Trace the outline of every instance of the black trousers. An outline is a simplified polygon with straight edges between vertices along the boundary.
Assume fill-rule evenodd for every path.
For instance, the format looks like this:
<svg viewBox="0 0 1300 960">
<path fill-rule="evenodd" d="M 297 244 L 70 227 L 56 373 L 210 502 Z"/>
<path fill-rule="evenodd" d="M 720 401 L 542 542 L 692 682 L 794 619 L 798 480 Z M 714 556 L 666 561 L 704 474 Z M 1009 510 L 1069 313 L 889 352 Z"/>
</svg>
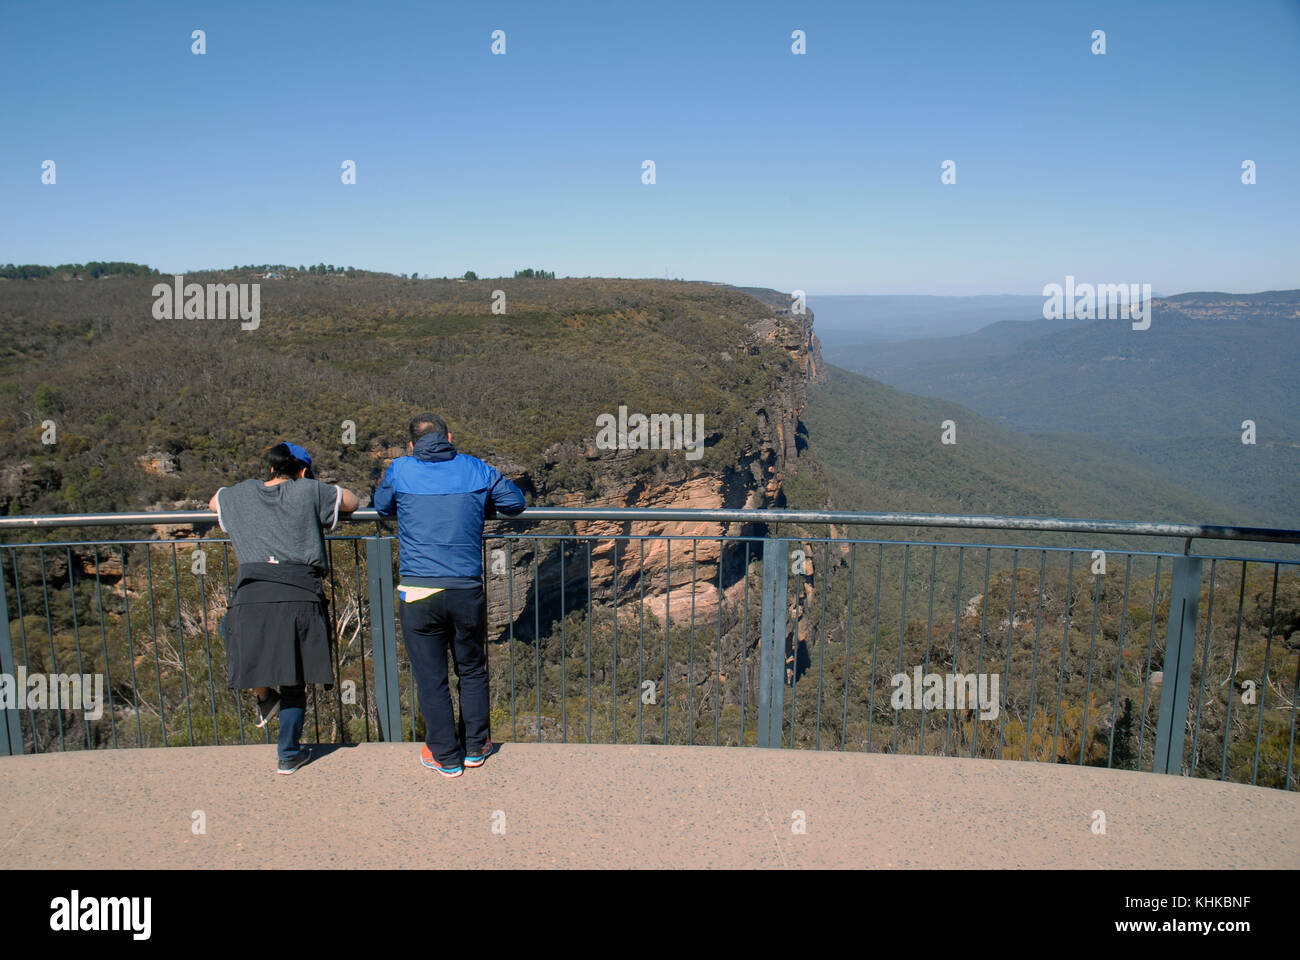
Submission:
<svg viewBox="0 0 1300 960">
<path fill-rule="evenodd" d="M 426 728 L 426 743 L 435 760 L 445 766 L 460 766 L 467 751 L 473 754 L 483 748 L 490 739 L 489 698 L 486 645 L 486 600 L 482 586 L 471 588 L 447 588 L 427 598 L 409 603 L 399 602 L 403 638 L 409 656 Z M 459 683 L 460 721 L 457 726 L 451 699 L 446 656 L 450 646 Z"/>
</svg>

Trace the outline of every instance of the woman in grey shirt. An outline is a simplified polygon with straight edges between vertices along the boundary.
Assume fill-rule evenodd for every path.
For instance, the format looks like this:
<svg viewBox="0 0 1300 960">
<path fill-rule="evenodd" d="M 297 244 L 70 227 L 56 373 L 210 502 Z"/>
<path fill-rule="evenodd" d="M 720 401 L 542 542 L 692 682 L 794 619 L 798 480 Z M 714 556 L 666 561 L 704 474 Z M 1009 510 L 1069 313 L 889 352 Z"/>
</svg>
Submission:
<svg viewBox="0 0 1300 960">
<path fill-rule="evenodd" d="M 343 488 L 319 483 L 312 475 L 310 454 L 298 445 L 283 441 L 269 450 L 270 480 L 251 479 L 217 490 L 210 502 L 222 529 L 230 534 L 238 564 L 236 586 L 223 627 L 227 645 L 229 688 L 256 691 L 260 728 L 279 714 L 278 773 L 293 774 L 308 758 L 308 751 L 300 746 L 307 683 L 333 683 L 323 579 L 328 570 L 322 530 L 334 528 L 340 514 L 352 513 L 358 506 L 358 497 Z"/>
</svg>

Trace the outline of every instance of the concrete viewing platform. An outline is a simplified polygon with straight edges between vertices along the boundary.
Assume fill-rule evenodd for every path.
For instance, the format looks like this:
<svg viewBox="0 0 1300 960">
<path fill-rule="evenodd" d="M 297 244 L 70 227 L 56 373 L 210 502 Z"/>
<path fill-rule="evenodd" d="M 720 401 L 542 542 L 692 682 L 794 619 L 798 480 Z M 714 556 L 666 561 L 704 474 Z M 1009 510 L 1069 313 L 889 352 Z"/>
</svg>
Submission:
<svg viewBox="0 0 1300 960">
<path fill-rule="evenodd" d="M 275 748 L 269 745 L 82 751 L 0 759 L 0 868 L 508 868 L 512 867 L 677 868 L 1300 868 L 1300 794 L 1208 780 L 1043 763 L 744 748 L 508 743 L 482 767 L 451 781 L 421 766 L 416 743 L 315 746 L 313 761 L 292 776 L 275 775 Z M 1096 810 L 1105 814 L 1105 833 L 1095 832 Z"/>
</svg>

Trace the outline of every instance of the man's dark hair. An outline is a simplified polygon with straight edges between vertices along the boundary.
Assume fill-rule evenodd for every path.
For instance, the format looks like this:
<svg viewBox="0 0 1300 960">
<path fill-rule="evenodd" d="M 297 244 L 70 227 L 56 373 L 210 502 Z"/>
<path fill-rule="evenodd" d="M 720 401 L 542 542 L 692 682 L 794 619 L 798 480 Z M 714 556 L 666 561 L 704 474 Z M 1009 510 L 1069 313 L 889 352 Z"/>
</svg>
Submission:
<svg viewBox="0 0 1300 960">
<path fill-rule="evenodd" d="M 424 436 L 431 435 L 445 437 L 449 431 L 444 420 L 436 414 L 421 414 L 412 419 L 409 426 L 410 437 L 412 444 Z"/>
<path fill-rule="evenodd" d="M 272 478 L 296 479 L 302 469 L 307 468 L 307 477 L 312 477 L 312 472 L 309 465 L 293 456 L 286 443 L 281 442 L 271 448 L 268 452 L 267 459 L 272 471 Z"/>
</svg>

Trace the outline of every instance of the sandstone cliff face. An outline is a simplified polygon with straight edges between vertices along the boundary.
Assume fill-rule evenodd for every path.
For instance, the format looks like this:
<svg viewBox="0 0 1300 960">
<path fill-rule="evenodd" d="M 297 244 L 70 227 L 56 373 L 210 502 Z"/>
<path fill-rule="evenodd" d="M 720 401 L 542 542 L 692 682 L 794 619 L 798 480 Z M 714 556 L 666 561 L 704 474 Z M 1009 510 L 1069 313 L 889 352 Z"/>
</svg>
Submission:
<svg viewBox="0 0 1300 960">
<path fill-rule="evenodd" d="M 176 456 L 162 451 L 150 450 L 145 454 L 137 457 L 137 461 L 142 469 L 147 473 L 158 475 L 169 475 L 177 473 L 179 469 L 178 461 Z"/>
<path fill-rule="evenodd" d="M 764 531 L 740 524 L 581 521 L 544 531 L 535 524 L 490 523 L 487 538 L 489 620 L 494 638 L 505 636 L 513 619 L 515 638 L 528 640 L 539 626 L 544 635 L 562 612 L 586 606 L 588 586 L 594 603 L 616 602 L 621 611 L 637 613 L 639 606 L 659 620 L 711 622 L 719 616 L 719 602 L 728 609 L 744 587 L 746 544 L 709 538 L 760 535 Z M 750 410 L 762 442 L 732 463 L 695 466 L 674 450 L 672 474 L 659 470 L 650 475 L 631 469 L 632 451 L 599 451 L 592 440 L 547 449 L 542 463 L 531 467 L 497 464 L 540 503 L 552 506 L 720 509 L 782 507 L 782 487 L 788 468 L 799 457 L 799 425 L 809 383 L 823 377 L 820 345 L 813 332 L 811 314 L 795 316 L 773 304 L 771 315 L 748 326 L 748 338 L 735 348 L 742 352 L 761 342 L 780 348 L 790 359 L 792 372 L 772 395 L 758 398 Z M 547 485 L 548 466 L 578 457 L 595 462 L 595 482 L 581 491 Z M 527 536 L 569 534 L 592 540 L 551 540 Z M 527 537 L 521 540 L 493 539 L 493 532 Z M 748 560 L 757 559 L 761 546 L 751 542 Z M 613 541 L 604 538 L 617 535 L 639 539 Z M 587 579 L 588 552 L 591 566 L 590 585 Z M 542 609 L 532 606 L 539 595 Z"/>
</svg>

